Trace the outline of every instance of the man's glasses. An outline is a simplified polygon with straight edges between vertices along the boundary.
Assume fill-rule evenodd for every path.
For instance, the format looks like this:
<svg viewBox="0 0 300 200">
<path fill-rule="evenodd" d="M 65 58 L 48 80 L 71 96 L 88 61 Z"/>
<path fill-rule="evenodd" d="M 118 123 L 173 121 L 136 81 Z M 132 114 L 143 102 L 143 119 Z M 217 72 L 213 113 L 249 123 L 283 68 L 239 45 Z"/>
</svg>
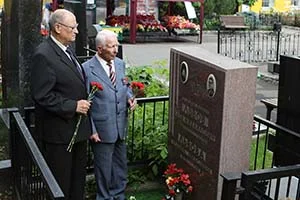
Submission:
<svg viewBox="0 0 300 200">
<path fill-rule="evenodd" d="M 71 28 L 73 32 L 76 28 L 77 30 L 78 24 L 78 23 L 74 26 L 72 26 L 66 25 L 62 23 L 57 23 L 68 28 Z"/>
</svg>

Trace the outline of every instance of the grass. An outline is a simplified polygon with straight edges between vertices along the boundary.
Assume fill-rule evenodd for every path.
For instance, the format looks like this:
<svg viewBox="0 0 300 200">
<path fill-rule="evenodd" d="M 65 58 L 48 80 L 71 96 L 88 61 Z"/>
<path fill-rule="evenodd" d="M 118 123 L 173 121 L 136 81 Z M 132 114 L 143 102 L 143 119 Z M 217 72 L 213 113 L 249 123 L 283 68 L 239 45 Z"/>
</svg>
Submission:
<svg viewBox="0 0 300 200">
<path fill-rule="evenodd" d="M 134 200 L 134 198 L 137 200 L 161 200 L 167 192 L 165 188 L 162 186 L 158 184 L 154 184 L 153 182 L 147 182 L 139 184 L 139 186 L 133 185 L 129 185 L 127 190 L 126 193 L 126 197 L 128 200 L 132 199 Z M 86 186 L 86 200 L 94 200 L 96 197 L 96 185 L 95 181 L 94 176 L 90 176 L 92 177 L 87 181 Z"/>
<path fill-rule="evenodd" d="M 271 168 L 272 166 L 273 153 L 270 151 L 265 148 L 267 148 L 266 139 L 266 135 L 264 134 L 260 134 L 258 142 L 257 157 L 256 166 L 254 162 L 255 161 L 256 149 L 257 141 L 257 137 L 256 137 L 252 139 L 250 157 L 250 170 L 267 168 Z M 265 156 L 265 162 L 263 162 L 264 158 Z"/>
<path fill-rule="evenodd" d="M 127 199 L 131 200 L 130 199 L 131 196 L 136 198 L 136 200 L 161 200 L 164 196 L 166 191 L 162 189 L 156 189 L 158 190 L 141 191 L 134 192 L 128 193 L 127 194 Z"/>
</svg>

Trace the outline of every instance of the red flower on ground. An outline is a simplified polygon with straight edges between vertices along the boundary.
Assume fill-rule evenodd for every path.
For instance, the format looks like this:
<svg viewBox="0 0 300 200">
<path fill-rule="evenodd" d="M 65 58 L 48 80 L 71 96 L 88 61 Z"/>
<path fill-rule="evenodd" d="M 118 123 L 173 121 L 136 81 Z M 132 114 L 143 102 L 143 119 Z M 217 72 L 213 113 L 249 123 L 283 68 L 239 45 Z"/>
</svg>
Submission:
<svg viewBox="0 0 300 200">
<path fill-rule="evenodd" d="M 182 192 L 189 193 L 191 193 L 193 189 L 192 185 L 191 187 L 191 182 L 188 174 L 184 173 L 184 170 L 181 168 L 177 168 L 175 163 L 171 163 L 173 164 L 168 165 L 167 169 L 165 170 L 164 175 L 167 179 L 166 178 L 166 183 L 169 190 L 167 195 L 164 197 L 168 200 L 173 199 L 171 198 Z"/>
<path fill-rule="evenodd" d="M 169 195 L 174 196 L 176 195 L 174 194 L 176 194 L 174 190 L 170 189 L 172 190 L 169 190 Z"/>
</svg>

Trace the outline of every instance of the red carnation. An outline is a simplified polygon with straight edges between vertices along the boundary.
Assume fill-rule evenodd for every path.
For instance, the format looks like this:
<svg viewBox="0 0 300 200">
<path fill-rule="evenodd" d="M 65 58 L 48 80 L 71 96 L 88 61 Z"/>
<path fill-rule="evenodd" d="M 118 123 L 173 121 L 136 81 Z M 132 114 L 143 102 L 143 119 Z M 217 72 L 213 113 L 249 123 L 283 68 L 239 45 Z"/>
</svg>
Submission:
<svg viewBox="0 0 300 200">
<path fill-rule="evenodd" d="M 133 93 L 134 96 L 138 98 L 139 97 L 143 97 L 145 96 L 144 89 L 145 87 L 143 83 L 139 82 L 131 82 L 130 88 L 131 86 Z"/>
<path fill-rule="evenodd" d="M 97 87 L 98 90 L 102 91 L 103 89 L 102 85 L 100 83 L 96 82 L 91 82 L 91 87 L 94 88 L 92 87 Z"/>
<path fill-rule="evenodd" d="M 166 199 L 173 199 L 170 197 L 173 197 L 183 192 L 186 193 L 191 193 L 193 190 L 193 186 L 192 188 L 190 178 L 188 174 L 184 173 L 184 170 L 181 168 L 177 168 L 175 163 L 171 163 L 173 164 L 168 165 L 167 169 L 165 170 L 164 175 L 167 179 L 166 178 L 166 183 L 168 187 L 169 191 L 168 192 L 169 194 L 165 196 L 169 198 Z"/>
<path fill-rule="evenodd" d="M 90 92 L 88 95 L 87 100 L 90 101 L 94 98 L 95 93 L 99 90 L 102 91 L 103 89 L 102 85 L 100 83 L 96 82 L 92 82 L 90 83 L 91 87 Z M 71 152 L 72 150 L 73 145 L 75 141 L 79 128 L 82 118 L 82 115 L 79 115 L 79 117 L 77 121 L 74 133 L 68 146 L 67 149 L 68 152 Z"/>
</svg>

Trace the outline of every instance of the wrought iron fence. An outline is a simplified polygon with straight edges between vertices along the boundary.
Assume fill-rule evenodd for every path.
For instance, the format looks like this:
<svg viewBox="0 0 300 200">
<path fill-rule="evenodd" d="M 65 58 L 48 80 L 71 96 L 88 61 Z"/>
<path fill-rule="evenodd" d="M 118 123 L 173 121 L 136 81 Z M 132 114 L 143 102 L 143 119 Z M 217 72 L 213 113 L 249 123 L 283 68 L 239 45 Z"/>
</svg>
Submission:
<svg viewBox="0 0 300 200">
<path fill-rule="evenodd" d="M 254 200 L 262 199 L 267 200 L 292 199 L 300 199 L 300 183 L 299 179 L 300 173 L 300 165 L 280 167 L 274 167 L 274 159 L 273 154 L 276 148 L 276 143 L 274 139 L 277 133 L 283 134 L 300 138 L 299 134 L 296 133 L 277 124 L 262 118 L 258 116 L 254 116 L 254 120 L 256 123 L 256 128 L 254 132 L 254 146 L 252 154 L 253 158 L 253 163 L 249 163 L 252 167 L 251 171 L 234 173 L 230 172 L 222 174 L 223 180 L 223 185 L 222 200 L 234 200 L 238 194 L 240 200 Z"/>
<path fill-rule="evenodd" d="M 217 53 L 235 59 L 237 59 L 243 62 L 251 63 L 258 62 L 279 61 L 279 55 L 283 55 L 300 56 L 300 33 L 292 33 L 290 34 L 281 32 L 273 31 L 234 31 L 218 30 L 218 42 Z"/>
<path fill-rule="evenodd" d="M 134 111 L 129 113 L 129 117 L 127 143 L 127 151 L 129 163 L 127 164 L 132 165 L 142 164 L 144 165 L 149 163 L 150 156 L 156 148 L 149 148 L 149 146 L 154 144 L 149 143 L 156 137 L 155 133 L 161 132 L 164 137 L 165 141 L 161 141 L 166 143 L 167 138 L 168 118 L 168 104 L 169 96 L 161 96 L 159 97 L 137 98 L 138 108 Z M 34 107 L 28 107 L 24 109 L 24 118 L 25 122 L 31 133 L 34 133 Z M 88 146 L 88 158 L 87 169 L 90 173 L 93 169 L 93 156 L 90 144 Z"/>
<path fill-rule="evenodd" d="M 155 137 L 162 136 L 160 139 L 165 140 L 159 142 L 166 144 L 167 140 L 168 116 L 168 104 L 169 96 L 162 96 L 160 97 L 142 98 L 138 98 L 137 100 L 139 108 L 132 112 L 129 119 L 129 123 L 127 143 L 128 149 L 128 158 L 130 163 L 132 164 L 146 161 L 150 159 L 149 155 L 151 154 L 151 151 L 155 151 L 155 148 L 149 148 L 150 145 L 155 146 L 159 144 L 153 144 Z"/>
<path fill-rule="evenodd" d="M 12 154 L 11 161 L 13 174 L 14 192 L 14 199 L 31 200 L 41 200 L 50 199 L 55 200 L 64 199 L 64 195 L 62 191 L 45 161 L 40 151 L 27 127 L 20 113 L 15 110 L 11 110 L 10 115 L 10 126 L 11 146 Z"/>
<path fill-rule="evenodd" d="M 267 199 L 274 199 L 281 197 L 282 188 L 285 184 L 284 195 L 289 196 L 294 195 L 294 197 L 299 198 L 299 183 L 298 179 L 300 166 L 296 166 L 285 168 L 273 168 L 273 152 L 274 147 L 271 142 L 278 131 L 284 134 L 296 134 L 285 128 L 258 116 L 254 116 L 255 128 L 253 131 L 253 147 L 251 168 L 251 172 L 245 172 L 241 176 L 241 172 L 237 173 L 222 174 L 224 182 L 223 187 L 222 200 L 233 200 L 238 193 L 241 199 L 247 199 L 247 192 L 254 194 Z M 52 199 L 60 199 L 62 194 L 59 192 L 54 192 L 60 189 L 52 179 L 53 177 L 35 143 L 30 133 L 35 128 L 32 126 L 34 119 L 33 115 L 34 108 L 24 108 L 25 123 L 19 113 L 12 113 L 11 116 L 12 145 L 14 146 L 12 154 L 16 155 L 12 161 L 13 168 L 18 170 L 14 173 L 16 186 L 22 195 L 22 199 L 46 199 L 48 194 L 52 194 Z M 167 133 L 168 117 L 168 103 L 169 97 L 165 96 L 164 97 L 142 98 L 138 100 L 139 106 L 138 110 L 130 113 L 129 121 L 128 136 L 127 140 L 128 144 L 128 153 L 129 165 L 134 164 L 149 164 L 149 155 L 151 155 L 153 149 L 149 148 L 150 143 L 153 143 L 153 136 L 157 133 L 161 132 L 167 137 Z M 91 151 L 89 151 L 89 161 L 87 169 L 92 169 L 93 159 Z M 158 138 L 160 141 L 168 138 Z M 288 177 L 281 181 L 281 177 Z M 276 178 L 277 183 L 273 182 Z M 250 199 L 254 199 L 252 195 Z"/>
</svg>

